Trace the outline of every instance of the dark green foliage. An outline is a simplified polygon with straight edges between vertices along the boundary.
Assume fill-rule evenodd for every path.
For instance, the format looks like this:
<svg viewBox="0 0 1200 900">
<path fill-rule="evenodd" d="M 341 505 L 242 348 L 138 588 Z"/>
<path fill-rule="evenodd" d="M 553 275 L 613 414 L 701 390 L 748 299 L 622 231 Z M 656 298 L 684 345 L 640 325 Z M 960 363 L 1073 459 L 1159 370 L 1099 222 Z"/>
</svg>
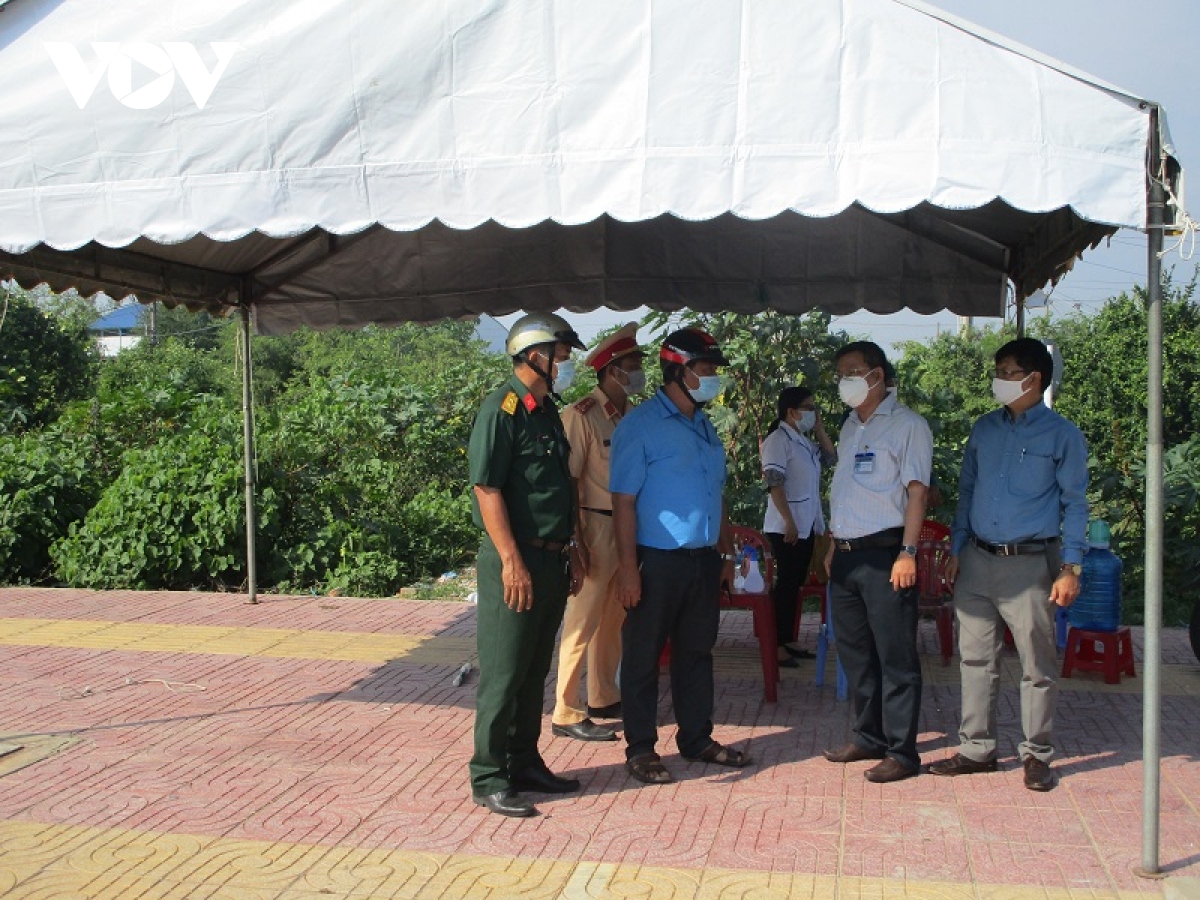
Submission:
<svg viewBox="0 0 1200 900">
<path fill-rule="evenodd" d="M 33 295 L 9 284 L 0 286 L 0 313 L 4 317 L 0 332 L 0 433 L 18 433 L 39 427 L 53 421 L 67 403 L 90 393 L 94 375 L 95 359 L 85 323 L 80 317 L 63 318 L 41 311 Z"/>
<path fill-rule="evenodd" d="M 103 443 L 118 455 L 126 449 L 152 446 L 157 441 L 187 429 L 195 410 L 204 409 L 211 413 L 211 404 L 216 398 L 222 401 L 222 408 L 240 412 L 240 394 L 235 395 L 236 381 L 234 373 L 210 354 L 195 351 L 177 339 L 169 338 L 155 346 L 144 342 L 103 363 L 96 396 L 97 420 L 94 425 Z"/>
<path fill-rule="evenodd" d="M 255 339 L 259 581 L 263 588 L 294 591 L 317 589 L 378 596 L 465 562 L 478 542 L 466 491 L 466 445 L 477 402 L 511 371 L 506 359 L 485 356 L 470 340 L 471 325 L 457 323 Z M 66 422 L 102 443 L 113 482 L 87 516 L 54 550 L 58 578 L 94 587 L 229 587 L 245 582 L 245 551 L 241 448 L 241 403 L 233 329 L 228 329 L 214 351 L 199 350 L 174 337 L 128 351 L 106 365 L 95 405 L 72 410 Z"/>
<path fill-rule="evenodd" d="M 181 433 L 168 435 L 147 448 L 130 450 L 125 456 L 123 469 L 82 522 L 73 524 L 67 536 L 50 550 L 59 577 L 69 584 L 100 588 L 220 589 L 244 581 L 245 561 L 244 525 L 237 423 L 215 404 L 198 414 L 192 427 Z M 267 531 L 271 529 L 278 503 L 269 487 L 260 493 L 259 514 Z"/>
<path fill-rule="evenodd" d="M 93 442 L 63 429 L 50 428 L 17 436 L 0 437 L 0 583 L 40 581 L 47 576 L 50 562 L 49 546 L 66 534 L 71 523 L 81 521 L 100 495 L 101 477 L 96 466 Z"/>
</svg>

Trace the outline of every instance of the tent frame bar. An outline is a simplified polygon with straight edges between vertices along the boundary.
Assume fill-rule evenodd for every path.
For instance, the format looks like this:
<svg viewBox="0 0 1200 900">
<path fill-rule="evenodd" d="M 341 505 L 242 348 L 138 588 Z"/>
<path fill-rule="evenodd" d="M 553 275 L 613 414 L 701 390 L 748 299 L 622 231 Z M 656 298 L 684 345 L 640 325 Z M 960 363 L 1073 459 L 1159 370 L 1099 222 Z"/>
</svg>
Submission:
<svg viewBox="0 0 1200 900">
<path fill-rule="evenodd" d="M 243 363 L 242 394 L 246 546 L 247 556 L 247 581 L 248 603 L 257 604 L 256 515 L 255 497 L 256 483 L 256 467 L 252 381 L 252 348 L 250 322 L 250 306 L 244 302 L 240 307 L 241 318 L 239 338 Z M 248 296 L 244 288 L 243 299 Z"/>
<path fill-rule="evenodd" d="M 1150 107 L 1150 130 L 1147 163 L 1148 188 L 1147 217 L 1147 319 L 1148 367 L 1145 542 L 1143 703 L 1143 817 L 1141 866 L 1134 873 L 1147 878 L 1163 878 L 1159 865 L 1161 758 L 1161 647 L 1164 531 L 1163 420 L 1163 307 L 1161 265 L 1164 226 L 1166 161 L 1162 153 L 1160 140 L 1159 107 Z"/>
</svg>

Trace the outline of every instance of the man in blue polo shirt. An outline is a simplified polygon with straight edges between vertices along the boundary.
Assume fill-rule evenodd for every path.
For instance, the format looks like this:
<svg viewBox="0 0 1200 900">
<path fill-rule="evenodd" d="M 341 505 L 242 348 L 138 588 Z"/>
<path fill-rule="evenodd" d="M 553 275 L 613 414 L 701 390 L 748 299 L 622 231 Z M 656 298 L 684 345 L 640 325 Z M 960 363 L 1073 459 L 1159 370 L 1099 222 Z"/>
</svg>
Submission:
<svg viewBox="0 0 1200 900">
<path fill-rule="evenodd" d="M 981 417 L 973 428 L 964 453 L 947 579 L 953 585 L 961 655 L 962 713 L 957 754 L 928 767 L 933 775 L 952 776 L 997 771 L 996 705 L 999 688 L 999 660 L 1005 625 L 1011 631 L 1022 667 L 1020 698 L 1024 739 L 1018 747 L 1027 789 L 1048 792 L 1056 783 L 1049 764 L 1054 754 L 1052 732 L 1057 686 L 1054 608 L 1070 606 L 1078 594 L 1087 522 L 1088 448 L 1078 427 L 1044 405 L 1041 398 L 1052 377 L 1053 361 L 1046 347 L 1035 339 L 1021 338 L 1007 343 L 996 352 L 992 395 L 1002 407 Z"/>
<path fill-rule="evenodd" d="M 733 547 L 723 505 L 726 464 L 724 447 L 702 407 L 720 392 L 719 366 L 729 365 L 714 338 L 699 329 L 684 329 L 668 335 L 659 353 L 664 387 L 622 419 L 613 436 L 610 476 L 618 559 L 617 594 L 627 612 L 622 634 L 621 688 L 628 772 L 639 781 L 654 785 L 674 780 L 655 751 L 657 739 L 658 671 L 660 655 L 668 639 L 671 643 L 670 675 L 672 699 L 678 725 L 677 746 L 686 759 L 742 768 L 751 760 L 745 753 L 712 740 L 714 693 L 712 651 L 718 632 L 720 583 L 733 579 Z"/>
</svg>

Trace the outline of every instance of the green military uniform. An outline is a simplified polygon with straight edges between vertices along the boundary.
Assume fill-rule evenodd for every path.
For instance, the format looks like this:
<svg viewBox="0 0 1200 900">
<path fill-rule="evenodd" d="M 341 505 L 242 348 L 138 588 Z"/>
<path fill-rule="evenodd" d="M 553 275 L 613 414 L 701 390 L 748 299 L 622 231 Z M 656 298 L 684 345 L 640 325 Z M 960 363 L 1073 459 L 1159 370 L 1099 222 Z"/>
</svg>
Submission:
<svg viewBox="0 0 1200 900">
<path fill-rule="evenodd" d="M 518 613 L 505 605 L 501 562 L 494 544 L 485 532 L 478 558 L 477 638 L 479 669 L 474 754 L 469 766 L 473 796 L 487 796 L 511 787 L 508 774 L 542 762 L 537 747 L 541 724 L 544 688 L 569 589 L 566 550 L 530 546 L 530 541 L 565 545 L 571 539 L 575 524 L 574 493 L 568 465 L 569 447 L 557 409 L 548 397 L 541 406 L 516 375 L 485 399 L 476 416 L 469 447 L 470 484 L 500 489 L 513 534 L 532 580 L 533 608 Z M 474 519 L 483 528 L 478 502 L 472 491 Z"/>
</svg>

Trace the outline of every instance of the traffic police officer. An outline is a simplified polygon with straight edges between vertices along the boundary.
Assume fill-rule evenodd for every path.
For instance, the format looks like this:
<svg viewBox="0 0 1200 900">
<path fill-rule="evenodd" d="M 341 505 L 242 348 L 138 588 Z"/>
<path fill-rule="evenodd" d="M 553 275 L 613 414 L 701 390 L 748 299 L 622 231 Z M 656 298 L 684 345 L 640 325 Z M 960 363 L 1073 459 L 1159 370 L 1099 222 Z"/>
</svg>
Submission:
<svg viewBox="0 0 1200 900">
<path fill-rule="evenodd" d="M 618 737 L 612 728 L 594 723 L 591 718 L 619 718 L 622 712 L 616 674 L 621 656 L 621 628 L 626 614 L 616 596 L 615 579 L 617 560 L 609 485 L 609 463 L 612 437 L 618 423 L 630 407 L 629 397 L 644 390 L 643 353 L 636 340 L 637 322 L 627 324 L 597 344 L 585 360 L 596 371 L 598 383 L 592 393 L 563 410 L 563 423 L 571 445 L 570 468 L 577 490 L 580 546 L 587 558 L 586 575 L 579 593 L 568 602 L 560 645 L 555 709 L 552 719 L 553 734 L 585 741 L 613 741 Z M 585 660 L 587 665 L 587 710 L 581 708 L 580 688 Z"/>
<path fill-rule="evenodd" d="M 479 670 L 473 756 L 469 765 L 473 802 L 498 814 L 519 817 L 537 815 L 537 809 L 518 792 L 526 789 L 559 794 L 578 790 L 580 781 L 554 776 L 538 753 L 544 686 L 568 593 L 576 588 L 568 567 L 576 520 L 567 441 L 554 399 L 573 377 L 572 348 L 585 349 L 574 330 L 558 315 L 538 313 L 521 317 L 511 327 L 505 347 L 514 364 L 513 376 L 484 400 L 476 416 L 469 447 L 469 470 L 475 523 L 485 530 L 478 558 L 477 638 Z"/>
</svg>

